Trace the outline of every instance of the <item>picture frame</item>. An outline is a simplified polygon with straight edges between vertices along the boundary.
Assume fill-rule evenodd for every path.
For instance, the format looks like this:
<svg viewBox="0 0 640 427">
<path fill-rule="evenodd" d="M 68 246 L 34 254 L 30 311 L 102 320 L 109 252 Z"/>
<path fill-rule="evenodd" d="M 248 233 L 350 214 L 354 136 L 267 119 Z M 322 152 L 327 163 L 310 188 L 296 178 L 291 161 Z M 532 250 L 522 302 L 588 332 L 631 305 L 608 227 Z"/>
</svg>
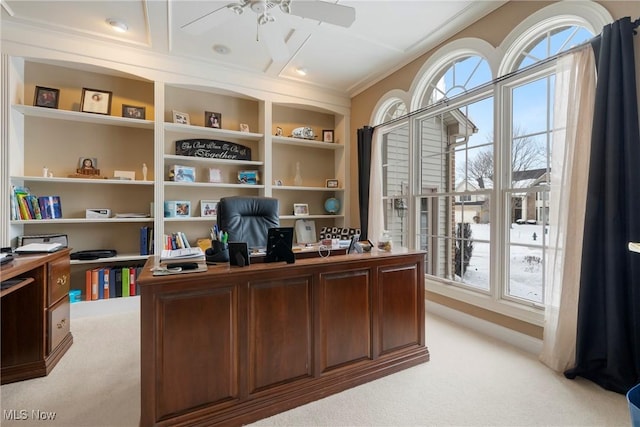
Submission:
<svg viewBox="0 0 640 427">
<path fill-rule="evenodd" d="M 339 188 L 339 180 L 337 179 L 327 179 L 326 182 L 326 188 Z"/>
<path fill-rule="evenodd" d="M 181 112 L 176 110 L 172 110 L 173 116 L 173 123 L 181 124 L 190 125 L 190 117 L 188 113 Z"/>
<path fill-rule="evenodd" d="M 171 180 L 175 182 L 196 182 L 196 172 L 194 167 L 177 165 L 174 165 L 172 171 L 174 176 L 170 176 Z"/>
<path fill-rule="evenodd" d="M 294 216 L 308 216 L 309 214 L 309 209 L 308 204 L 298 203 L 294 203 L 293 207 L 294 209 L 293 210 Z"/>
<path fill-rule="evenodd" d="M 259 172 L 256 170 L 244 170 L 238 172 L 238 183 L 243 184 L 255 185 L 258 183 L 259 179 Z"/>
<path fill-rule="evenodd" d="M 217 206 L 219 201 L 217 200 L 200 200 L 201 217 L 217 217 Z"/>
<path fill-rule="evenodd" d="M 283 136 L 283 129 L 280 127 L 276 127 L 275 136 Z"/>
<path fill-rule="evenodd" d="M 334 141 L 334 130 L 323 130 L 322 133 L 322 141 L 324 142 L 333 143 Z"/>
<path fill-rule="evenodd" d="M 250 132 L 250 129 L 248 124 L 244 123 L 240 123 L 239 127 L 241 132 Z"/>
<path fill-rule="evenodd" d="M 146 116 L 146 111 L 145 107 L 135 106 L 122 104 L 122 117 L 126 118 L 139 119 L 145 120 Z"/>
<path fill-rule="evenodd" d="M 211 183 L 221 183 L 223 182 L 222 177 L 222 173 L 221 169 L 215 168 L 209 168 L 209 177 L 208 181 Z"/>
<path fill-rule="evenodd" d="M 205 127 L 222 129 L 222 117 L 221 113 L 205 111 Z"/>
<path fill-rule="evenodd" d="M 191 217 L 191 201 L 164 201 L 164 218 L 185 217 Z"/>
<path fill-rule="evenodd" d="M 93 157 L 80 157 L 78 161 L 78 166 L 75 172 L 80 175 L 100 175 L 100 171 L 97 166 L 98 166 L 98 162 L 97 158 Z"/>
<path fill-rule="evenodd" d="M 112 91 L 101 90 L 97 89 L 83 88 L 82 93 L 80 112 L 86 112 L 95 114 L 110 115 L 111 111 L 112 95 Z"/>
<path fill-rule="evenodd" d="M 39 86 L 35 86 L 34 102 L 34 106 L 57 109 L 59 102 L 59 89 Z"/>
</svg>

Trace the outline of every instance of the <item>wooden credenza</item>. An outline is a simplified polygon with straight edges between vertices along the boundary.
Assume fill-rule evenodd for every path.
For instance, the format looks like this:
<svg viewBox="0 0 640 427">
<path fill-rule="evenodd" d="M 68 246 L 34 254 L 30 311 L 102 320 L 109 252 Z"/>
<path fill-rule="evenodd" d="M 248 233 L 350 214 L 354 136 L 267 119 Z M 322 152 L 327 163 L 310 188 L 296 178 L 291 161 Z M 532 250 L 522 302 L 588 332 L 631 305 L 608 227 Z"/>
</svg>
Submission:
<svg viewBox="0 0 640 427">
<path fill-rule="evenodd" d="M 210 266 L 207 272 L 155 277 L 149 272 L 154 260 L 150 259 L 138 282 L 141 304 L 141 425 L 239 425 L 251 422 L 427 361 L 430 355 L 425 345 L 423 268 L 425 253 L 416 252 L 356 254 L 298 260 L 294 263 L 254 264 L 248 267 Z"/>
<path fill-rule="evenodd" d="M 15 278 L 22 279 L 21 283 L 1 291 L 1 368 L 0 379 L 2 384 L 48 375 L 72 344 L 73 340 L 70 330 L 70 304 L 69 300 L 70 276 L 70 249 L 65 249 L 52 254 L 40 255 L 22 255 L 0 269 L 0 277 L 2 281 Z"/>
</svg>

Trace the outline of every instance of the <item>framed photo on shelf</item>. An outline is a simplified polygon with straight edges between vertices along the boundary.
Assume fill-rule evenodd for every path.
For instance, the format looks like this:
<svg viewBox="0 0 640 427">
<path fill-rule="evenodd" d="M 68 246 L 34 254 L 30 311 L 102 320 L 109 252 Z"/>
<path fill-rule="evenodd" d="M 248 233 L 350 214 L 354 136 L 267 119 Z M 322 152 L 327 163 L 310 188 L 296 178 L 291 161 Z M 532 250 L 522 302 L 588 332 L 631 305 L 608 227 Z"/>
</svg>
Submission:
<svg viewBox="0 0 640 427">
<path fill-rule="evenodd" d="M 93 89 L 83 88 L 80 111 L 85 112 L 98 114 L 109 115 L 111 111 L 112 92 L 108 91 Z"/>
<path fill-rule="evenodd" d="M 183 217 L 191 217 L 191 201 L 164 201 L 164 218 Z"/>
<path fill-rule="evenodd" d="M 324 142 L 333 143 L 334 141 L 334 130 L 323 130 L 322 133 L 322 141 Z"/>
<path fill-rule="evenodd" d="M 238 171 L 238 182 L 241 184 L 248 184 L 255 185 L 258 183 L 259 179 L 259 175 L 258 171 L 254 170 L 246 170 L 242 171 Z"/>
<path fill-rule="evenodd" d="M 171 177 L 174 182 L 196 182 L 195 175 L 195 167 L 186 166 L 174 165 L 173 170 L 173 176 Z"/>
<path fill-rule="evenodd" d="M 180 111 L 173 110 L 173 122 L 179 124 L 184 124 L 189 125 L 190 123 L 190 117 L 188 113 L 178 112 Z"/>
<path fill-rule="evenodd" d="M 76 172 L 80 175 L 100 175 L 100 171 L 97 166 L 98 166 L 97 158 L 89 157 L 80 157 L 78 162 L 78 166 Z"/>
<path fill-rule="evenodd" d="M 221 121 L 221 113 L 205 111 L 205 127 L 214 128 L 222 128 Z"/>
<path fill-rule="evenodd" d="M 327 179 L 326 182 L 326 188 L 339 188 L 339 180 L 337 179 Z"/>
<path fill-rule="evenodd" d="M 139 119 L 145 119 L 145 107 L 140 107 L 122 104 L 122 117 L 128 118 Z"/>
<path fill-rule="evenodd" d="M 248 124 L 244 123 L 240 123 L 240 131 L 243 132 L 250 132 L 250 129 Z"/>
<path fill-rule="evenodd" d="M 49 108 L 53 108 L 57 109 L 59 101 L 59 89 L 36 86 L 35 90 L 34 101 L 34 106 L 44 107 Z"/>
<path fill-rule="evenodd" d="M 217 215 L 217 210 L 218 200 L 201 200 L 200 202 L 201 212 L 201 216 L 204 217 L 216 217 Z"/>
<path fill-rule="evenodd" d="M 221 169 L 215 168 L 209 168 L 209 182 L 212 183 L 221 183 L 222 181 L 222 174 Z"/>
<path fill-rule="evenodd" d="M 308 216 L 309 214 L 309 209 L 308 204 L 294 203 L 294 216 Z"/>
</svg>

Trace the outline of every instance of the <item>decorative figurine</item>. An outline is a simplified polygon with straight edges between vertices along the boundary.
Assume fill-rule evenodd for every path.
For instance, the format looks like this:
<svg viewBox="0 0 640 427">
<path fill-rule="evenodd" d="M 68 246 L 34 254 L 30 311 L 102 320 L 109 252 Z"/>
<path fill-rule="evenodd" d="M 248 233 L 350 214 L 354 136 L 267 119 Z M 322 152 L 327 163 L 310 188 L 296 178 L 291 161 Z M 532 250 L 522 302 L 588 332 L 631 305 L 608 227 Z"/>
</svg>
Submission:
<svg viewBox="0 0 640 427">
<path fill-rule="evenodd" d="M 147 179 L 147 177 L 148 169 L 146 163 L 143 163 L 142 166 L 142 176 L 144 181 L 148 180 Z"/>
</svg>

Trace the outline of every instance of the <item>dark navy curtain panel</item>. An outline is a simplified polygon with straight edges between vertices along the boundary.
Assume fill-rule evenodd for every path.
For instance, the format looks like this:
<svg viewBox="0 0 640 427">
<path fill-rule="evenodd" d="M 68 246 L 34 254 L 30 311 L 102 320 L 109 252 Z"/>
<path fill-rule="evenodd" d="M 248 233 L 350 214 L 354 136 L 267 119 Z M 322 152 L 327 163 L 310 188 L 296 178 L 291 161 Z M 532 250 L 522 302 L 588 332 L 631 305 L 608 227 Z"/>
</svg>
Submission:
<svg viewBox="0 0 640 427">
<path fill-rule="evenodd" d="M 640 381 L 640 254 L 628 251 L 628 241 L 640 242 L 640 143 L 634 50 L 634 31 L 639 21 L 633 22 L 627 17 L 605 26 L 600 37 L 593 43 L 597 66 L 597 81 L 586 208 L 579 300 L 575 367 L 565 372 L 567 378 L 584 377 L 609 390 L 623 394 Z"/>
<path fill-rule="evenodd" d="M 358 148 L 358 163 L 359 201 L 360 225 L 361 233 L 360 240 L 368 239 L 368 222 L 369 200 L 370 173 L 371 163 L 371 148 L 373 131 L 373 127 L 366 126 L 357 130 Z"/>
</svg>

